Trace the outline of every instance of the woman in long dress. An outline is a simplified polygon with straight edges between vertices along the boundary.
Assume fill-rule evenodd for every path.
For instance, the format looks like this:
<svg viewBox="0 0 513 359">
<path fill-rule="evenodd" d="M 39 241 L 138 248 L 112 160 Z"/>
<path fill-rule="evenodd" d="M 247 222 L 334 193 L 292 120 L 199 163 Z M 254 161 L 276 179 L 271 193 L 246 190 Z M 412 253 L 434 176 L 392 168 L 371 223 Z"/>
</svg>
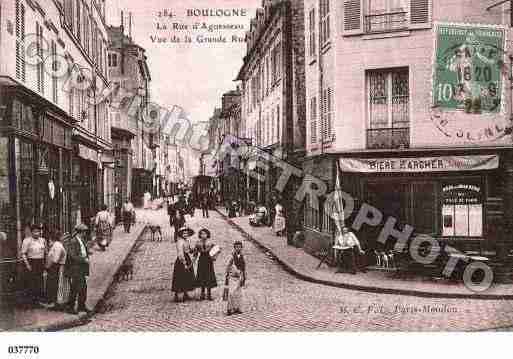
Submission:
<svg viewBox="0 0 513 359">
<path fill-rule="evenodd" d="M 243 293 L 242 288 L 244 287 L 246 279 L 246 267 L 244 258 L 242 254 L 242 242 L 238 241 L 234 243 L 234 251 L 229 261 L 226 271 L 226 278 L 225 283 L 228 287 L 227 314 L 229 316 L 235 314 L 242 314 L 241 308 L 243 299 Z"/>
<path fill-rule="evenodd" d="M 174 293 L 174 301 L 180 303 L 179 294 L 183 292 L 183 302 L 191 299 L 187 293 L 195 289 L 195 279 L 193 265 L 190 255 L 191 250 L 189 241 L 188 239 L 195 233 L 192 229 L 184 227 L 177 231 L 176 247 L 177 253 L 177 258 L 174 265 L 172 284 L 172 290 Z"/>
<path fill-rule="evenodd" d="M 112 223 L 112 218 L 109 213 L 107 205 L 103 205 L 97 215 L 95 219 L 96 235 L 98 244 L 103 251 L 109 246 L 112 240 L 112 232 L 113 228 Z"/>
<path fill-rule="evenodd" d="M 217 287 L 217 282 L 214 267 L 214 260 L 210 255 L 210 251 L 215 245 L 207 242 L 211 237 L 211 232 L 207 229 L 203 228 L 197 233 L 200 240 L 197 244 L 195 250 L 196 255 L 199 255 L 196 280 L 196 286 L 201 288 L 200 300 L 205 300 L 205 288 L 207 292 L 206 299 L 210 301 L 213 300 L 211 294 L 211 289 Z"/>
<path fill-rule="evenodd" d="M 275 207 L 275 217 L 273 222 L 274 230 L 275 234 L 278 236 L 282 236 L 284 233 L 286 225 L 286 220 L 284 216 L 283 209 L 284 208 L 280 205 L 282 204 L 277 203 Z"/>
</svg>

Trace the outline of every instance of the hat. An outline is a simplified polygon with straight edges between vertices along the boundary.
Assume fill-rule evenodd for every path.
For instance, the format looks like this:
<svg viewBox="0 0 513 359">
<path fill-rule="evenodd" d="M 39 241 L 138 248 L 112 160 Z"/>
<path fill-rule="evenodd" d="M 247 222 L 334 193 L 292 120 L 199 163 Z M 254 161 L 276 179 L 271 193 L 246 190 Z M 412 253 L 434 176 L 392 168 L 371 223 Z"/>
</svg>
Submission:
<svg viewBox="0 0 513 359">
<path fill-rule="evenodd" d="M 75 227 L 75 231 L 79 232 L 83 232 L 88 230 L 88 228 L 85 224 L 81 223 L 76 226 Z"/>
<path fill-rule="evenodd" d="M 32 224 L 30 227 L 31 231 L 37 230 L 41 230 L 41 225 L 39 224 Z"/>
<path fill-rule="evenodd" d="M 201 237 L 201 234 L 204 233 L 206 234 L 208 239 L 212 238 L 211 237 L 211 233 L 208 229 L 204 228 L 202 228 L 198 233 L 198 237 Z"/>
<path fill-rule="evenodd" d="M 188 232 L 186 233 L 190 236 L 194 235 L 195 232 L 190 228 L 186 227 L 183 227 L 179 229 L 177 233 L 178 236 L 183 238 L 183 236 L 184 232 Z"/>
</svg>

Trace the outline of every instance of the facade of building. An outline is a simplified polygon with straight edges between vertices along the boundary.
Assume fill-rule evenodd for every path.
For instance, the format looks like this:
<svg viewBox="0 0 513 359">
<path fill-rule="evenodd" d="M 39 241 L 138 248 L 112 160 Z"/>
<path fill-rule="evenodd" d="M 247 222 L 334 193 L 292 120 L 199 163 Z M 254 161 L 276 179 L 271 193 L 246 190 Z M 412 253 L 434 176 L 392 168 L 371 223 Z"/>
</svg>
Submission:
<svg viewBox="0 0 513 359">
<path fill-rule="evenodd" d="M 217 125 L 223 140 L 227 136 L 231 135 L 237 138 L 241 138 L 242 131 L 241 110 L 241 93 L 239 88 L 223 94 L 221 110 Z M 233 161 L 229 153 L 220 163 L 219 173 L 220 175 L 221 198 L 225 201 L 235 200 L 243 197 L 243 191 L 245 190 L 244 181 L 239 161 Z"/>
<path fill-rule="evenodd" d="M 427 234 L 462 250 L 493 250 L 502 245 L 505 238 L 511 238 L 513 205 L 511 195 L 513 188 L 510 124 L 511 108 L 511 89 L 504 67 L 511 44 L 511 24 L 502 7 L 488 11 L 482 2 L 464 0 L 447 2 L 426 0 L 341 1 L 305 0 L 307 135 L 306 147 L 307 155 L 303 167 L 305 172 L 329 183 L 328 192 L 333 190 L 337 170 L 340 176 L 342 188 L 355 199 L 356 210 L 363 202 L 373 206 L 383 214 L 383 223 L 375 227 L 365 225 L 357 234 L 370 249 L 378 246 L 375 241 L 387 218 L 395 218 L 395 229 L 400 231 L 413 229 L 413 234 Z M 306 246 L 314 253 L 331 245 L 334 228 L 333 223 L 322 204 L 317 208 L 307 199 L 304 215 Z M 351 225 L 354 215 L 345 222 Z"/>
<path fill-rule="evenodd" d="M 305 90 L 305 34 L 304 5 L 303 1 L 277 1 L 265 0 L 257 11 L 255 18 L 251 20 L 250 28 L 246 35 L 247 43 L 247 51 L 237 79 L 242 81 L 242 126 L 244 137 L 252 139 L 252 144 L 267 152 L 277 158 L 301 167 L 301 161 L 304 155 L 306 113 Z M 264 183 L 254 180 L 249 180 L 249 200 L 272 205 L 275 186 L 280 174 L 279 167 L 271 165 L 268 171 L 262 173 L 266 179 Z M 294 203 L 292 194 L 300 185 L 293 179 L 283 193 L 281 201 L 288 215 L 297 217 L 301 208 L 301 203 Z M 250 161 L 248 169 L 255 170 Z M 296 228 L 288 228 L 292 233 Z"/>
<path fill-rule="evenodd" d="M 144 49 L 135 43 L 130 35 L 125 34 L 123 19 L 120 26 L 112 26 L 108 27 L 109 41 L 108 66 L 113 86 L 118 89 L 112 98 L 110 109 L 110 115 L 112 123 L 112 137 L 115 148 L 114 155 L 116 161 L 115 174 L 115 184 L 118 207 L 127 198 L 140 205 L 145 192 L 153 193 L 155 189 L 156 168 L 155 164 L 157 143 L 155 135 L 151 134 L 144 124 L 142 117 L 148 109 L 148 104 L 150 100 L 150 87 L 151 77 Z"/>
<path fill-rule="evenodd" d="M 0 2 L 0 117 L 1 124 L 0 137 L 2 158 L 0 192 L 1 229 L 9 235 L 8 256 L 16 257 L 25 226 L 35 223 L 42 223 L 46 230 L 61 229 L 68 234 L 78 222 L 88 222 L 89 217 L 95 214 L 99 203 L 108 199 L 112 189 L 108 188 L 112 174 L 108 152 L 112 150 L 106 102 L 95 101 L 95 88 L 106 86 L 108 79 L 106 61 L 105 1 L 90 1 L 10 0 Z"/>
<path fill-rule="evenodd" d="M 113 147 L 113 156 L 115 160 L 114 193 L 116 194 L 115 203 L 117 218 L 119 218 L 121 205 L 127 199 L 132 199 L 132 178 L 133 158 L 132 141 L 137 133 L 137 118 L 135 114 L 130 113 L 131 98 L 128 91 L 132 89 L 132 85 L 131 80 L 135 77 L 133 72 L 138 71 L 138 67 L 133 67 L 133 62 L 137 62 L 129 54 L 127 45 L 132 42 L 129 36 L 125 35 L 125 30 L 123 25 L 116 27 L 112 26 L 108 28 L 109 41 L 108 44 L 108 66 L 109 76 L 112 82 L 111 86 L 119 86 L 119 90 L 118 94 L 126 94 L 126 101 L 120 96 L 113 96 L 109 109 Z"/>
</svg>

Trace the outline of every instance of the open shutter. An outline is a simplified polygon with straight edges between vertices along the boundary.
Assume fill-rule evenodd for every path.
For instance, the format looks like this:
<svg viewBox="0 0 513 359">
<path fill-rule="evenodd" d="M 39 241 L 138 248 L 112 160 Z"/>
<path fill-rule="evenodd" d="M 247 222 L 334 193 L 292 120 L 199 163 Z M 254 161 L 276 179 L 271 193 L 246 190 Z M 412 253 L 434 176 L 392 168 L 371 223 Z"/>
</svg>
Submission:
<svg viewBox="0 0 513 359">
<path fill-rule="evenodd" d="M 431 0 L 410 0 L 410 29 L 420 29 L 431 28 L 432 18 L 432 4 Z"/>
<path fill-rule="evenodd" d="M 343 5 L 344 10 L 344 14 L 343 35 L 353 35 L 362 34 L 364 30 L 363 21 L 363 8 L 361 0 L 344 0 Z"/>
</svg>

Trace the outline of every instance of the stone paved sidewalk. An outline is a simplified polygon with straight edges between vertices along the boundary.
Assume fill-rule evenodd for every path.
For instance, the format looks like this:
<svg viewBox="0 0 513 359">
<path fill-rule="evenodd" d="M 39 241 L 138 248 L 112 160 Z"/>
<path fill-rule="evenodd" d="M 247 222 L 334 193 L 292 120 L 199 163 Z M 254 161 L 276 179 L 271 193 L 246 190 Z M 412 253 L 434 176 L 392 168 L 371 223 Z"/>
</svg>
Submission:
<svg viewBox="0 0 513 359">
<path fill-rule="evenodd" d="M 370 271 L 364 274 L 355 275 L 343 273 L 335 273 L 336 269 L 323 264 L 320 269 L 316 269 L 320 260 L 307 253 L 302 249 L 287 245 L 286 238 L 275 236 L 270 227 L 253 227 L 249 225 L 249 216 L 228 219 L 226 209 L 218 206 L 217 211 L 224 216 L 229 223 L 235 226 L 259 245 L 269 252 L 291 273 L 302 279 L 321 284 L 357 290 L 379 293 L 398 294 L 440 298 L 504 299 L 513 299 L 513 285 L 497 284 L 483 293 L 476 293 L 469 290 L 461 283 L 448 282 L 444 280 L 436 281 L 432 279 L 423 277 L 414 277 L 406 279 L 394 278 L 392 272 Z"/>
<path fill-rule="evenodd" d="M 136 241 L 141 235 L 146 223 L 160 211 L 136 209 L 137 223 L 128 234 L 124 232 L 122 225 L 118 225 L 114 231 L 114 235 L 113 240 L 106 252 L 101 252 L 97 248 L 93 248 L 93 254 L 91 257 L 91 275 L 88 280 L 88 296 L 86 304 L 91 309 L 95 308 L 99 302 L 104 296 L 113 281 L 115 275 L 119 268 L 131 251 Z M 49 311 L 43 308 L 31 309 L 16 308 L 13 312 L 7 314 L 8 318 L 2 318 L 0 325 L 0 331 L 53 331 L 82 324 L 87 318 L 87 314 L 73 315 L 62 312 Z"/>
</svg>

